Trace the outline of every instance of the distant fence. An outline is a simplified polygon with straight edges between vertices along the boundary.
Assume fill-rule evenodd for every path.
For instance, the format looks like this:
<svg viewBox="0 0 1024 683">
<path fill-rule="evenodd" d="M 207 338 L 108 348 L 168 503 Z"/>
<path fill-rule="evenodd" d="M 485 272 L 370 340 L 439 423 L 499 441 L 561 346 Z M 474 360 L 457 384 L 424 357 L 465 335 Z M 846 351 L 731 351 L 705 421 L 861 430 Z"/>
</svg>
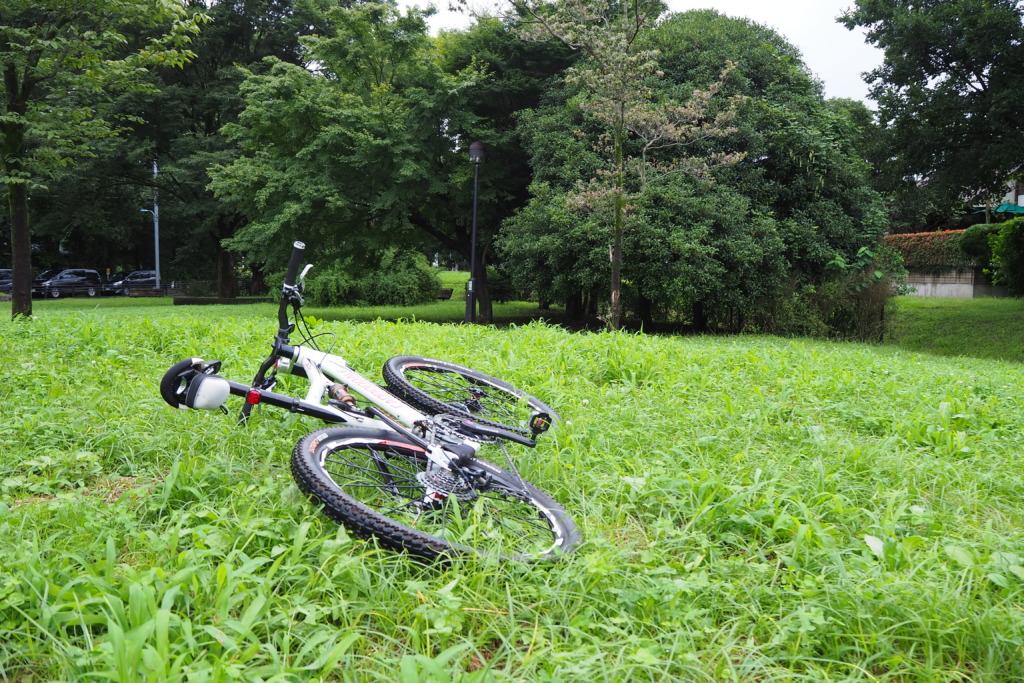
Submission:
<svg viewBox="0 0 1024 683">
<path fill-rule="evenodd" d="M 211 280 L 175 280 L 167 281 L 163 280 L 161 288 L 135 288 L 129 289 L 129 296 L 138 297 L 179 296 L 198 297 L 219 297 L 217 281 Z M 251 283 L 248 278 L 237 280 L 235 291 L 239 297 L 253 296 L 250 287 Z M 263 293 L 259 293 L 255 296 L 265 295 Z"/>
</svg>

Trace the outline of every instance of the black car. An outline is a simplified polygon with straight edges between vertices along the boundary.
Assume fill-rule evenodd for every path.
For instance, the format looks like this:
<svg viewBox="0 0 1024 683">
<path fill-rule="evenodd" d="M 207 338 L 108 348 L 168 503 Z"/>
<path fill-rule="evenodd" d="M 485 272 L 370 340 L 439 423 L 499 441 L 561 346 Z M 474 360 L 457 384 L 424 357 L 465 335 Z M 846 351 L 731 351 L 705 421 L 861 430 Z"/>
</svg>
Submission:
<svg viewBox="0 0 1024 683">
<path fill-rule="evenodd" d="M 0 269 L 0 293 L 11 293 L 13 285 L 12 286 L 13 272 L 11 269 Z"/>
<path fill-rule="evenodd" d="M 97 271 L 89 269 L 70 268 L 57 271 L 47 271 L 33 282 L 33 294 L 50 298 L 58 298 L 65 296 L 85 295 L 89 297 L 95 297 L 102 293 L 102 286 L 100 277 Z"/>
<path fill-rule="evenodd" d="M 141 270 L 132 272 L 122 279 L 113 282 L 105 287 L 105 290 L 112 294 L 122 294 L 126 296 L 130 295 L 131 289 L 152 289 L 156 287 L 156 270 Z"/>
<path fill-rule="evenodd" d="M 105 279 L 102 286 L 103 295 L 113 295 L 122 294 L 123 292 L 118 286 L 125 277 L 130 273 L 127 271 L 120 271 L 111 274 L 107 277 Z"/>
</svg>

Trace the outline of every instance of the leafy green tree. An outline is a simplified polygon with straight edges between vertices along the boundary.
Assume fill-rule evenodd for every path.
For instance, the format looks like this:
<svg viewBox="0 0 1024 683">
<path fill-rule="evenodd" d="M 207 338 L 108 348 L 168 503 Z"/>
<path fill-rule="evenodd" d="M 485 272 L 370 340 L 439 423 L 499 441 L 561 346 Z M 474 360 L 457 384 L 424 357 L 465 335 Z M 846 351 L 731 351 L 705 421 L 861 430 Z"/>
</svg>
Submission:
<svg viewBox="0 0 1024 683">
<path fill-rule="evenodd" d="M 331 31 L 304 39 L 317 69 L 311 70 L 269 59 L 267 73 L 251 73 L 241 88 L 246 105 L 237 123 L 225 129 L 242 151 L 241 158 L 214 169 L 212 188 L 251 221 L 228 243 L 243 254 L 265 254 L 271 262 L 282 263 L 291 240 L 282 236 L 300 235 L 319 253 L 340 259 L 355 253 L 368 268 L 387 246 L 449 251 L 470 261 L 471 167 L 465 154 L 469 141 L 482 140 L 487 148 L 487 160 L 480 169 L 480 320 L 491 319 L 485 276 L 492 237 L 501 220 L 525 200 L 529 173 L 519 141 L 515 138 L 512 112 L 537 101 L 544 79 L 567 63 L 566 51 L 521 46 L 500 22 L 484 20 L 467 32 L 429 38 L 422 12 L 401 13 L 391 4 L 364 4 L 330 11 Z"/>
<path fill-rule="evenodd" d="M 748 325 L 771 330 L 782 307 L 805 306 L 837 273 L 827 265 L 839 257 L 856 264 L 862 247 L 874 247 L 885 224 L 881 197 L 868 186 L 868 167 L 858 153 L 863 123 L 839 103 L 826 102 L 795 48 L 770 29 L 708 10 L 667 16 L 644 39 L 643 47 L 659 50 L 660 78 L 655 97 L 674 98 L 716 78 L 723 62 L 736 63 L 722 86 L 724 95 L 741 97 L 730 138 L 710 138 L 697 143 L 701 156 L 743 151 L 747 158 L 702 179 L 685 173 L 655 187 L 631 208 L 634 228 L 624 233 L 624 300 L 647 324 L 657 319 L 690 322 L 695 328 L 740 329 Z M 575 213 L 568 199 L 578 178 L 590 178 L 603 163 L 585 139 L 596 130 L 571 100 L 577 94 L 567 85 L 562 92 L 552 91 L 540 108 L 521 117 L 522 132 L 532 154 L 537 199 L 507 225 L 501 244 L 510 259 L 520 259 L 526 276 L 519 282 L 551 300 L 565 300 L 574 309 L 608 281 L 594 266 L 600 257 L 599 230 L 590 215 Z"/>
<path fill-rule="evenodd" d="M 517 115 L 537 106 L 544 92 L 560 79 L 564 69 L 576 59 L 576 54 L 558 42 L 522 42 L 513 25 L 495 18 L 480 18 L 466 30 L 443 32 L 436 42 L 442 70 L 454 75 L 475 64 L 480 74 L 474 85 L 466 92 L 458 127 L 452 122 L 448 127 L 449 133 L 461 140 L 479 140 L 485 144 L 486 160 L 480 167 L 480 189 L 477 263 L 485 265 L 478 268 L 477 279 L 479 307 L 478 320 L 491 321 L 492 285 L 486 264 L 496 262 L 498 257 L 493 248 L 501 224 L 529 201 L 532 174 L 529 158 L 517 129 Z M 462 254 L 468 260 L 469 250 L 458 245 L 469 245 L 471 213 L 471 168 L 462 154 L 448 159 L 449 189 L 445 194 L 426 197 L 421 212 L 430 219 L 418 223 L 436 242 L 448 250 Z"/>
<path fill-rule="evenodd" d="M 246 74 L 240 66 L 259 72 L 267 56 L 302 65 L 306 57 L 298 39 L 302 33 L 324 30 L 328 0 L 221 0 L 215 3 L 188 0 L 189 12 L 205 10 L 209 20 L 191 44 L 197 56 L 181 67 L 149 70 L 150 90 L 123 94 L 111 104 L 112 110 L 140 118 L 117 137 L 103 141 L 92 158 L 66 170 L 33 196 L 34 232 L 58 237 L 77 263 L 113 265 L 133 268 L 152 267 L 152 233 L 150 217 L 138 211 L 152 204 L 154 192 L 159 195 L 161 222 L 161 269 L 168 279 L 216 280 L 220 297 L 234 296 L 236 277 L 242 272 L 232 253 L 221 245 L 244 222 L 244 217 L 211 194 L 208 167 L 232 162 L 239 151 L 220 132 L 225 124 L 235 121 L 244 104 L 238 89 Z M 247 261 L 243 264 L 260 276 L 260 262 Z M 152 160 L 158 161 L 159 174 L 152 175 Z"/>
<path fill-rule="evenodd" d="M 410 243 L 424 196 L 445 193 L 447 176 L 437 163 L 448 156 L 454 143 L 443 134 L 448 111 L 458 112 L 465 89 L 475 81 L 475 69 L 450 77 L 440 71 L 421 13 L 400 14 L 393 6 L 370 4 L 347 8 L 335 8 L 328 14 L 336 29 L 327 35 L 308 36 L 305 41 L 317 68 L 313 70 L 269 58 L 267 73 L 249 73 L 240 90 L 246 104 L 237 123 L 226 126 L 226 134 L 243 151 L 238 160 L 212 169 L 213 190 L 250 220 L 228 243 L 244 254 L 263 254 L 278 264 L 285 260 L 293 235 L 300 235 L 316 252 L 332 258 L 353 252 L 372 253 L 383 243 Z"/>
<path fill-rule="evenodd" d="M 11 243 L 14 278 L 12 315 L 31 315 L 31 244 L 27 196 L 31 187 L 43 183 L 55 170 L 91 153 L 96 141 L 113 135 L 120 123 L 105 117 L 104 105 L 111 91 L 135 88 L 145 83 L 145 70 L 157 64 L 181 65 L 192 55 L 185 48 L 202 15 L 189 17 L 180 3 L 168 0 L 7 0 L 0 12 L 0 134 L 0 181 L 6 186 L 11 218 Z M 139 49 L 126 49 L 126 32 L 137 26 L 153 26 L 159 30 Z"/>
<path fill-rule="evenodd" d="M 894 216 L 905 230 L 923 227 L 946 218 L 965 202 L 981 202 L 1000 190 L 1011 176 L 1019 175 L 1024 154 L 1024 118 L 1019 89 L 1024 78 L 1024 5 L 1016 0 L 857 0 L 854 7 L 840 21 L 850 29 L 859 26 L 866 29 L 868 42 L 884 50 L 884 63 L 867 75 L 885 137 L 874 160 L 879 167 L 881 188 L 895 196 Z"/>
<path fill-rule="evenodd" d="M 667 80 L 687 86 L 711 75 L 723 58 L 736 63 L 725 92 L 746 97 L 734 125 L 739 131 L 729 141 L 748 153 L 746 161 L 717 173 L 717 180 L 750 200 L 751 212 L 777 221 L 789 268 L 801 285 L 817 286 L 829 275 L 825 266 L 839 254 L 852 261 L 862 246 L 875 245 L 886 226 L 881 197 L 869 186 L 870 168 L 861 156 L 865 122 L 863 113 L 823 98 L 820 84 L 810 75 L 797 49 L 773 30 L 746 19 L 732 18 L 706 9 L 674 15 L 662 21 L 650 39 L 664 55 L 661 61 Z"/>
<path fill-rule="evenodd" d="M 162 70 L 160 88 L 165 94 L 147 110 L 158 125 L 140 132 L 162 162 L 157 187 L 168 205 L 169 217 L 179 236 L 173 260 L 177 271 L 193 277 L 215 275 L 219 297 L 234 297 L 238 267 L 234 253 L 223 245 L 245 222 L 245 217 L 230 205 L 216 198 L 209 187 L 211 179 L 208 168 L 232 162 L 241 151 L 223 133 L 224 126 L 236 121 L 245 103 L 238 90 L 248 71 L 259 73 L 267 70 L 264 60 L 270 58 L 305 66 L 309 58 L 301 44 L 301 35 L 328 30 L 326 11 L 336 3 L 326 0 L 219 0 L 209 8 L 210 21 L 196 41 L 197 58 L 181 70 Z M 261 279 L 261 261 L 249 262 L 250 271 L 257 282 Z M 195 5 L 202 5 L 204 0 L 189 0 Z M 203 266 L 202 273 L 192 263 Z"/>
<path fill-rule="evenodd" d="M 525 20 L 524 37 L 531 39 L 554 38 L 583 53 L 586 58 L 568 72 L 568 82 L 577 86 L 576 103 L 600 128 L 593 146 L 602 163 L 588 183 L 580 183 L 570 199 L 579 206 L 604 213 L 610 224 L 610 298 L 608 326 L 618 330 L 622 316 L 623 241 L 632 215 L 631 206 L 642 200 L 654 183 L 684 172 L 701 176 L 714 166 L 735 163 L 744 155 L 728 151 L 701 156 L 692 146 L 697 142 L 733 133 L 729 125 L 736 111 L 731 107 L 715 107 L 713 102 L 730 70 L 728 66 L 709 88 L 695 91 L 678 102 L 666 98 L 663 90 L 657 98 L 652 83 L 658 76 L 658 51 L 643 47 L 642 38 L 665 8 L 661 0 L 629 0 L 617 4 L 603 0 L 565 0 L 553 5 L 519 2 L 514 5 Z"/>
</svg>

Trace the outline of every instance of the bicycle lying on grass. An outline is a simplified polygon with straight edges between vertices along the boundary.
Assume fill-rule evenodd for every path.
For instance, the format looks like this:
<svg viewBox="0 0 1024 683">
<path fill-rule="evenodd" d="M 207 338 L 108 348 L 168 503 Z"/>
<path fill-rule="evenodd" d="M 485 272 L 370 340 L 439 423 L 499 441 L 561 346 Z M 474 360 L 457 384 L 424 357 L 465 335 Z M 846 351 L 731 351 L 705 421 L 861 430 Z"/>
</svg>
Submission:
<svg viewBox="0 0 1024 683">
<path fill-rule="evenodd" d="M 553 560 L 572 550 L 580 538 L 573 522 L 559 502 L 520 476 L 505 447 L 506 440 L 529 447 L 557 421 L 557 415 L 540 400 L 494 377 L 448 362 L 416 356 L 394 356 L 383 365 L 384 388 L 352 370 L 343 358 L 321 350 L 305 325 L 301 328 L 302 344 L 293 346 L 289 339 L 302 322 L 303 285 L 311 264 L 296 278 L 305 246 L 295 241 L 282 290 L 278 315 L 279 326 L 269 356 L 262 362 L 251 384 L 235 383 L 217 375 L 222 362 L 190 358 L 174 364 L 160 382 L 161 395 L 172 407 L 211 410 L 222 409 L 230 394 L 246 398 L 239 420 L 247 423 L 254 405 L 269 405 L 345 426 L 320 428 L 302 437 L 294 448 L 290 468 L 299 487 L 329 517 L 363 538 L 375 537 L 381 546 L 429 559 L 473 553 L 530 561 Z M 274 392 L 279 373 L 307 378 L 310 386 L 304 399 Z M 477 456 L 483 446 L 498 447 L 504 453 L 507 469 Z"/>
</svg>

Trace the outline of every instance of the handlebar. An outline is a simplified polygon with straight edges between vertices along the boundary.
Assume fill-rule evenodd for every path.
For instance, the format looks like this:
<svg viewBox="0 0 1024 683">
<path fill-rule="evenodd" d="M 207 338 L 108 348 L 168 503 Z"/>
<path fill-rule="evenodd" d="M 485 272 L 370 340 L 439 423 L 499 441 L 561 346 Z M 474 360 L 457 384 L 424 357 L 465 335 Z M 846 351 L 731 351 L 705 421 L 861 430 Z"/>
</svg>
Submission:
<svg viewBox="0 0 1024 683">
<path fill-rule="evenodd" d="M 305 250 L 305 244 L 300 241 L 295 241 L 286 273 L 278 312 L 279 326 L 278 338 L 282 343 L 286 343 L 291 330 L 288 318 L 288 307 L 291 296 L 294 292 L 296 276 Z"/>
<path fill-rule="evenodd" d="M 294 286 L 297 273 L 301 262 L 305 247 L 304 243 L 296 240 L 293 244 L 293 249 L 286 273 L 284 283 L 285 286 Z"/>
<path fill-rule="evenodd" d="M 267 373 L 271 371 L 283 349 L 287 347 L 290 335 L 294 329 L 294 325 L 288 320 L 288 305 L 294 301 L 299 301 L 295 285 L 296 276 L 305 250 L 305 244 L 300 241 L 295 241 L 287 269 L 282 290 L 278 313 L 279 328 L 272 347 L 271 353 L 263 362 L 259 368 L 252 383 L 251 388 L 256 389 L 264 389 Z M 239 419 L 241 423 L 245 424 L 252 409 L 252 404 L 247 402 L 243 407 Z"/>
</svg>

